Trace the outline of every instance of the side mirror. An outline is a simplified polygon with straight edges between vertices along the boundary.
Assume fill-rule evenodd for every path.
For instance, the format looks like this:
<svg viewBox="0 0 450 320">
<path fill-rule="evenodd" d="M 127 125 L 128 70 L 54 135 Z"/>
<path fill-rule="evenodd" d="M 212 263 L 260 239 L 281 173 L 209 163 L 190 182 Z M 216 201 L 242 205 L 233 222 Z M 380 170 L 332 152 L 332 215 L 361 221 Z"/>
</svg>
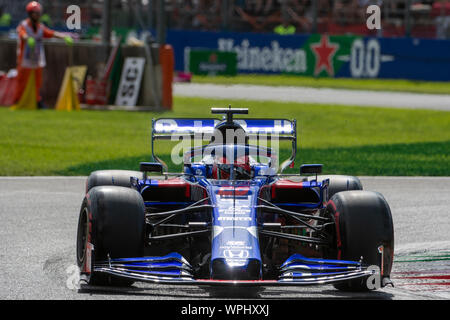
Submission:
<svg viewBox="0 0 450 320">
<path fill-rule="evenodd" d="M 155 162 L 141 162 L 140 165 L 140 171 L 143 172 L 155 172 L 162 173 L 163 171 L 163 167 L 161 163 Z"/>
<path fill-rule="evenodd" d="M 301 175 L 306 174 L 317 174 L 315 175 L 322 173 L 322 169 L 323 165 L 321 164 L 304 164 L 300 166 L 300 173 Z"/>
</svg>

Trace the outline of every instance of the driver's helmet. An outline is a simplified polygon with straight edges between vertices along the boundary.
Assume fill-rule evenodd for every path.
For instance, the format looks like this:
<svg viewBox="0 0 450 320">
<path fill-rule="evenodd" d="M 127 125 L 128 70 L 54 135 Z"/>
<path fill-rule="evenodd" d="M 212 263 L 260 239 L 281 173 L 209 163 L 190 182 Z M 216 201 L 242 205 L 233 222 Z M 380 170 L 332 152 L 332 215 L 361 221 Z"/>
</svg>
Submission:
<svg viewBox="0 0 450 320">
<path fill-rule="evenodd" d="M 212 179 L 231 179 L 231 171 L 233 167 L 234 174 L 234 178 L 237 180 L 246 180 L 251 179 L 251 171 L 252 171 L 250 163 L 250 159 L 248 156 L 244 156 L 237 159 L 232 166 L 225 157 L 215 160 L 212 167 Z"/>
<path fill-rule="evenodd" d="M 243 127 L 235 121 L 229 122 L 223 121 L 217 125 L 214 129 L 213 134 L 211 138 L 211 143 L 218 144 L 248 144 L 249 138 Z"/>
</svg>

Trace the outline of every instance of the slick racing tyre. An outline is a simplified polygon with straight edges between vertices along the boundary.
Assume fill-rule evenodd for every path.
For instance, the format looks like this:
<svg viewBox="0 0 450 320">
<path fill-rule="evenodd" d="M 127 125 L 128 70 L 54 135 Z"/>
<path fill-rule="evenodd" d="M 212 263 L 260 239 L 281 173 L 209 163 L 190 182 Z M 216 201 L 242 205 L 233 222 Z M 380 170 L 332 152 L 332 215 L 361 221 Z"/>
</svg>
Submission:
<svg viewBox="0 0 450 320">
<path fill-rule="evenodd" d="M 316 178 L 320 182 L 326 179 L 329 179 L 328 194 L 328 200 L 335 194 L 342 191 L 359 190 L 364 190 L 361 182 L 358 178 L 354 176 L 338 175 L 321 175 Z M 311 180 L 311 176 L 310 178 L 307 180 Z"/>
<path fill-rule="evenodd" d="M 132 281 L 120 279 L 101 273 L 93 272 L 93 266 L 95 262 L 106 261 L 108 257 L 112 258 L 143 257 L 145 234 L 145 206 L 141 196 L 135 189 L 113 186 L 100 186 L 90 189 L 83 201 L 80 212 L 77 236 L 77 262 L 84 280 L 91 285 L 132 285 Z"/>
<path fill-rule="evenodd" d="M 143 173 L 138 171 L 120 170 L 99 170 L 91 173 L 86 182 L 86 193 L 92 188 L 97 186 L 112 185 L 126 187 L 131 187 L 130 177 L 135 177 L 143 180 Z"/>
<path fill-rule="evenodd" d="M 370 266 L 371 270 L 375 266 L 379 268 L 379 274 L 378 283 L 380 287 L 390 282 L 389 278 L 392 266 L 394 246 L 394 236 L 393 223 L 390 209 L 385 199 L 380 193 L 368 191 L 358 191 L 346 191 L 335 194 L 328 203 L 327 208 L 327 212 L 335 221 L 337 252 L 336 250 L 337 259 L 356 261 L 362 260 L 363 265 Z M 335 287 L 341 290 L 352 291 L 364 291 L 378 288 L 368 284 L 368 277 L 335 284 Z"/>
</svg>

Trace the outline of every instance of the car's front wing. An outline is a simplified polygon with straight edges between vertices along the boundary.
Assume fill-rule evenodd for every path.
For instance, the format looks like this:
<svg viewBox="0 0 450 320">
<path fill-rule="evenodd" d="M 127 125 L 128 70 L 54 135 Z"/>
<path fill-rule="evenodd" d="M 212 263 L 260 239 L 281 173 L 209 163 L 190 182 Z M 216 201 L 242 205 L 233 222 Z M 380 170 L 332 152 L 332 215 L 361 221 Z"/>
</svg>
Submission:
<svg viewBox="0 0 450 320">
<path fill-rule="evenodd" d="M 93 268 L 94 273 L 103 273 L 122 278 L 138 281 L 164 284 L 220 286 L 304 286 L 336 283 L 371 276 L 373 272 L 362 266 L 360 262 L 306 258 L 297 254 L 292 256 L 283 263 L 280 267 L 280 277 L 276 280 L 230 280 L 208 279 L 195 279 L 192 272 L 192 268 L 185 258 L 176 253 L 172 253 L 162 257 L 146 257 L 136 258 L 114 259 L 95 264 Z"/>
</svg>

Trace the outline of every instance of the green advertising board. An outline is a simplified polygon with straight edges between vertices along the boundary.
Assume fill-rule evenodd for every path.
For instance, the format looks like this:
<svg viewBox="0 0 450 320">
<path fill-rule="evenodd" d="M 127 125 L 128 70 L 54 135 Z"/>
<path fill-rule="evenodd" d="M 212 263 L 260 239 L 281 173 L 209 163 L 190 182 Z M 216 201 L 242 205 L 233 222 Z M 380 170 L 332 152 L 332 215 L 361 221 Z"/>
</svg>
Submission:
<svg viewBox="0 0 450 320">
<path fill-rule="evenodd" d="M 227 52 L 215 50 L 201 49 L 190 49 L 188 57 L 188 71 L 196 75 L 220 75 L 233 76 L 237 74 L 237 52 Z"/>
</svg>

